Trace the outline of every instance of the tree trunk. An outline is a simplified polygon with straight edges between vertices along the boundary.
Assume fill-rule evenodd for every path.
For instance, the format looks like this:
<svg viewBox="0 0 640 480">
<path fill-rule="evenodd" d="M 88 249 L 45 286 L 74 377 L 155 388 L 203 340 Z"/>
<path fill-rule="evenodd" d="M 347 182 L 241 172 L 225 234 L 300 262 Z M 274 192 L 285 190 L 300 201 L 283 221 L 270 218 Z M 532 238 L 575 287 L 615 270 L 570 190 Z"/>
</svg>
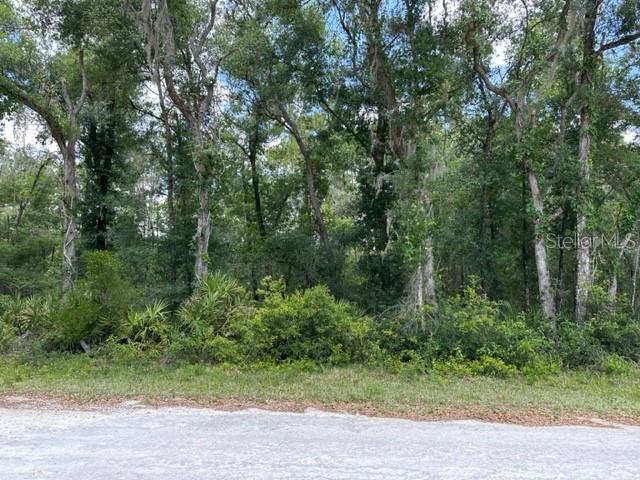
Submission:
<svg viewBox="0 0 640 480">
<path fill-rule="evenodd" d="M 589 169 L 590 135 L 591 122 L 589 104 L 589 97 L 592 84 L 593 71 L 596 67 L 596 58 L 594 50 L 595 34 L 595 26 L 599 0 L 589 0 L 585 14 L 585 28 L 583 36 L 583 63 L 580 78 L 580 86 L 582 90 L 584 100 L 580 110 L 580 122 L 578 159 L 580 176 L 577 203 L 576 233 L 577 239 L 577 245 L 576 256 L 577 264 L 575 298 L 575 320 L 578 324 L 583 322 L 586 314 L 591 279 L 590 258 L 590 241 L 587 227 L 586 206 L 586 193 L 589 181 Z"/>
<path fill-rule="evenodd" d="M 433 249 L 433 239 L 431 234 L 429 233 L 425 240 L 425 250 L 423 256 L 423 263 L 421 267 L 421 271 L 423 276 L 423 280 L 422 284 L 423 288 L 423 297 L 426 304 L 434 306 L 437 304 L 435 278 L 435 271 Z"/>
<path fill-rule="evenodd" d="M 374 98 L 384 109 L 384 113 L 379 111 L 379 115 L 384 114 L 388 123 L 386 142 L 390 150 L 401 165 L 415 153 L 415 145 L 409 144 L 404 125 L 397 119 L 398 111 L 398 100 L 388 66 L 389 61 L 380 27 L 379 14 L 381 3 L 361 0 L 357 3 L 359 16 L 361 17 L 366 44 L 366 53 L 374 84 L 371 93 Z M 425 291 L 420 294 L 419 304 L 425 301 L 432 305 L 436 304 L 435 291 L 434 264 L 432 242 L 432 235 L 428 231 L 424 240 L 424 256 L 421 264 L 413 277 L 419 279 L 419 289 Z M 424 205 L 425 211 L 430 212 L 430 205 Z M 429 201 L 424 191 L 420 194 Z"/>
<path fill-rule="evenodd" d="M 554 169 L 555 176 L 564 168 L 565 158 L 565 153 L 564 151 L 566 139 L 567 112 L 568 108 L 575 98 L 576 93 L 575 89 L 568 98 L 559 106 L 558 117 L 558 128 L 559 132 L 557 137 L 556 154 Z M 562 296 L 564 272 L 565 252 L 561 247 L 558 252 L 555 292 L 555 298 L 556 312 L 562 311 Z M 562 207 L 562 216 L 560 226 L 559 241 L 563 241 L 566 234 L 569 217 L 569 203 L 566 197 Z"/>
<path fill-rule="evenodd" d="M 195 279 L 197 283 L 201 282 L 208 272 L 208 249 L 211 230 L 210 222 L 209 203 L 209 189 L 210 177 L 199 175 L 198 188 L 198 202 L 197 219 L 195 239 L 196 248 L 195 261 Z"/>
<path fill-rule="evenodd" d="M 293 137 L 303 158 L 304 164 L 305 189 L 314 221 L 316 225 L 318 234 L 322 243 L 329 244 L 329 238 L 328 233 L 321 209 L 321 203 L 317 194 L 313 164 L 313 160 L 310 152 L 296 124 L 283 106 L 279 106 L 279 113 L 280 121 Z"/>
<path fill-rule="evenodd" d="M 534 222 L 534 252 L 536 263 L 539 293 L 542 310 L 545 316 L 548 320 L 553 321 L 556 315 L 554 298 L 552 292 L 552 285 L 545 244 L 543 224 L 544 212 L 544 207 L 538 185 L 537 178 L 531 167 L 527 166 L 527 172 L 534 210 L 536 215 Z"/>
<path fill-rule="evenodd" d="M 257 159 L 258 149 L 260 148 L 259 129 L 260 126 L 256 117 L 256 122 L 252 136 L 249 143 L 249 153 L 248 158 L 250 163 L 251 175 L 251 180 L 256 220 L 259 232 L 262 237 L 266 236 L 266 228 L 261 204 L 260 181 L 257 166 Z"/>
<path fill-rule="evenodd" d="M 492 215 L 492 206 L 491 183 L 486 180 L 486 173 L 491 168 L 492 162 L 491 158 L 494 136 L 499 117 L 490 109 L 487 110 L 487 124 L 484 139 L 482 145 L 482 153 L 480 169 L 482 173 L 481 175 L 480 194 L 480 214 L 479 231 L 478 233 L 481 259 L 480 263 L 481 273 L 481 280 L 484 291 L 491 297 L 495 294 L 496 287 L 495 262 L 491 251 L 494 238 L 494 229 Z"/>
<path fill-rule="evenodd" d="M 635 253 L 634 265 L 633 269 L 632 278 L 632 287 L 631 306 L 632 312 L 635 313 L 636 311 L 636 303 L 637 283 L 638 271 L 640 267 L 640 243 L 639 243 Z"/>
<path fill-rule="evenodd" d="M 550 272 L 545 244 L 544 231 L 544 204 L 538 183 L 537 177 L 530 163 L 530 159 L 526 155 L 522 160 L 523 167 L 528 181 L 531 198 L 535 214 L 534 223 L 534 254 L 536 265 L 540 306 L 546 319 L 550 321 L 552 327 L 555 327 L 555 321 L 556 313 Z M 523 123 L 523 112 L 518 108 L 515 114 L 515 131 L 517 144 L 520 146 L 522 137 Z M 518 104 L 523 104 L 523 98 L 521 100 Z"/>
<path fill-rule="evenodd" d="M 196 216 L 196 232 L 194 238 L 196 248 L 195 259 L 195 280 L 198 284 L 204 279 L 208 272 L 208 252 L 211 230 L 209 206 L 209 190 L 212 178 L 211 166 L 204 147 L 204 141 L 201 135 L 201 124 L 191 125 L 191 130 L 194 135 L 194 151 L 193 162 L 197 173 L 198 187 L 197 191 L 198 205 Z"/>
<path fill-rule="evenodd" d="M 301 152 L 303 156 L 305 164 L 304 173 L 307 193 L 313 215 L 321 241 L 326 244 L 329 241 L 328 234 L 321 210 L 320 202 L 317 194 L 312 160 L 310 154 L 306 148 L 301 147 Z"/>
<path fill-rule="evenodd" d="M 75 269 L 76 259 L 76 236 L 77 232 L 76 217 L 76 205 L 78 197 L 78 190 L 76 174 L 75 153 L 76 143 L 76 139 L 70 139 L 62 149 L 63 157 L 63 197 L 62 201 L 63 211 L 63 231 L 64 229 L 62 248 L 62 291 L 67 292 L 72 288 L 76 273 Z"/>
<path fill-rule="evenodd" d="M 523 296 L 523 303 L 525 310 L 529 310 L 531 307 L 531 297 L 529 283 L 529 250 L 528 246 L 529 236 L 529 224 L 526 212 L 527 212 L 528 203 L 527 196 L 527 181 L 525 173 L 523 171 L 521 182 L 521 202 L 522 208 L 521 243 L 520 247 L 521 255 L 522 288 Z"/>
<path fill-rule="evenodd" d="M 374 166 L 374 187 L 375 193 L 372 201 L 379 205 L 380 208 L 373 208 L 376 216 L 375 221 L 374 243 L 377 253 L 385 252 L 389 241 L 388 232 L 388 214 L 386 200 L 384 193 L 386 185 L 385 174 L 385 157 L 388 133 L 388 123 L 385 118 L 382 108 L 379 108 L 377 123 L 371 149 L 371 154 Z"/>
<path fill-rule="evenodd" d="M 576 280 L 575 303 L 575 320 L 578 324 L 582 323 L 585 318 L 591 281 L 590 248 L 590 240 L 587 229 L 587 220 L 586 215 L 583 211 L 579 211 L 577 215 L 576 233 L 577 239 L 577 246 L 576 253 L 577 261 Z"/>
</svg>

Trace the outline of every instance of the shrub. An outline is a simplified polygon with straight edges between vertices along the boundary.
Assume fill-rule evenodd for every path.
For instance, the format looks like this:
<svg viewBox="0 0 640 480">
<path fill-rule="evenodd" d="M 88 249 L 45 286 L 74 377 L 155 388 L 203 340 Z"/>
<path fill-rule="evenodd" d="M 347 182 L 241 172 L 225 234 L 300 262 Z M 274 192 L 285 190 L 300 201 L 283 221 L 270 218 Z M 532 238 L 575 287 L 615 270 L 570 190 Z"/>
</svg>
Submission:
<svg viewBox="0 0 640 480">
<path fill-rule="evenodd" d="M 20 297 L 0 296 L 0 351 L 6 353 L 10 351 L 21 350 L 36 351 L 42 348 L 42 337 L 50 330 L 53 302 L 50 297 L 36 296 Z"/>
<path fill-rule="evenodd" d="M 134 290 L 131 284 L 120 275 L 120 266 L 116 258 L 108 252 L 98 251 L 86 254 L 83 259 L 85 264 L 86 270 L 85 276 L 77 281 L 72 291 L 59 309 L 54 315 L 54 332 L 51 340 L 54 346 L 65 349 L 78 349 L 81 341 L 92 343 L 98 343 L 121 330 L 121 326 L 134 299 Z"/>
<path fill-rule="evenodd" d="M 4 296 L 0 298 L 0 320 L 13 327 L 18 334 L 32 334 L 36 335 L 44 332 L 50 327 L 53 302 L 51 298 L 38 296 L 20 297 L 14 297 Z"/>
<path fill-rule="evenodd" d="M 228 338 L 220 336 L 211 337 L 206 339 L 202 348 L 202 354 L 204 358 L 215 363 L 240 363 L 243 359 L 240 348 L 237 342 Z"/>
<path fill-rule="evenodd" d="M 607 374 L 612 375 L 628 376 L 634 372 L 637 365 L 630 364 L 629 362 L 615 354 L 610 354 L 603 358 L 601 366 L 600 365 L 601 370 Z"/>
<path fill-rule="evenodd" d="M 440 321 L 433 335 L 434 341 L 441 349 L 440 354 L 446 356 L 458 350 L 465 359 L 473 361 L 490 362 L 494 360 L 519 369 L 534 364 L 551 355 L 552 345 L 541 332 L 530 327 L 522 314 L 505 316 L 501 311 L 501 305 L 488 299 L 480 293 L 476 285 L 472 284 L 465 289 L 462 295 L 457 296 L 444 306 Z"/>
<path fill-rule="evenodd" d="M 506 364 L 502 359 L 484 355 L 477 359 L 472 360 L 466 359 L 460 350 L 456 350 L 449 356 L 442 359 L 433 359 L 431 366 L 431 370 L 440 375 L 470 376 L 483 375 L 504 378 L 516 375 L 519 371 L 515 366 Z"/>
<path fill-rule="evenodd" d="M 181 307 L 178 313 L 178 317 L 181 323 L 181 327 L 186 334 L 193 336 L 200 336 L 210 330 L 214 335 L 224 333 L 228 326 L 230 319 L 237 315 L 246 313 L 248 302 L 248 295 L 245 289 L 239 282 L 219 273 L 208 275 L 201 281 L 192 295 Z"/>
<path fill-rule="evenodd" d="M 0 320 L 0 354 L 6 353 L 14 342 L 17 335 L 16 329 L 1 319 Z"/>
<path fill-rule="evenodd" d="M 563 365 L 572 368 L 582 366 L 593 366 L 598 364 L 604 354 L 602 347 L 597 339 L 593 336 L 593 326 L 591 321 L 579 326 L 572 321 L 563 321 L 559 323 L 558 334 L 558 352 Z"/>
<path fill-rule="evenodd" d="M 341 363 L 366 359 L 371 350 L 372 344 L 370 340 L 371 326 L 370 319 L 362 315 L 349 303 L 335 300 L 325 286 L 317 286 L 304 291 L 299 291 L 286 296 L 278 291 L 267 292 L 264 302 L 256 312 L 253 325 L 266 333 L 258 347 L 259 351 L 254 353 L 265 358 L 277 360 L 300 360 L 307 359 L 319 362 Z"/>
<path fill-rule="evenodd" d="M 181 338 L 172 347 L 171 351 L 174 355 L 191 360 L 197 360 L 219 362 L 226 362 L 239 359 L 240 353 L 238 345 L 230 346 L 238 337 L 239 325 L 251 317 L 251 310 L 248 293 L 237 281 L 221 274 L 212 274 L 206 276 L 200 283 L 192 295 L 181 307 L 178 312 L 178 316 Z"/>
<path fill-rule="evenodd" d="M 612 314 L 590 319 L 580 326 L 568 321 L 561 324 L 559 330 L 559 352 L 564 365 L 568 367 L 591 366 L 600 366 L 604 358 L 610 355 L 615 355 L 636 362 L 640 361 L 640 323 L 625 315 Z"/>
<path fill-rule="evenodd" d="M 167 344 L 170 338 L 171 330 L 168 320 L 168 306 L 166 302 L 162 301 L 157 301 L 147 306 L 141 311 L 130 311 L 127 316 L 121 328 L 122 331 L 121 336 L 130 343 L 138 344 L 141 349 L 152 348 L 161 345 Z"/>
<path fill-rule="evenodd" d="M 623 315 L 612 314 L 591 319 L 588 328 L 594 338 L 605 352 L 615 354 L 636 361 L 640 361 L 640 323 L 629 315 Z"/>
</svg>

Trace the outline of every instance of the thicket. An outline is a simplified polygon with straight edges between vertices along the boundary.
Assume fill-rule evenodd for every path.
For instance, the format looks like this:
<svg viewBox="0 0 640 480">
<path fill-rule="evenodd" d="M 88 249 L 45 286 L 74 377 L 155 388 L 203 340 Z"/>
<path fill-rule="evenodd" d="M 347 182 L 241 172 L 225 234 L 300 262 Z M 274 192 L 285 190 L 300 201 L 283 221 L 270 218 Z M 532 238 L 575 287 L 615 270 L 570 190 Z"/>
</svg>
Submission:
<svg viewBox="0 0 640 480">
<path fill-rule="evenodd" d="M 555 330 L 541 317 L 513 311 L 509 305 L 487 299 L 477 281 L 473 281 L 458 294 L 434 309 L 426 310 L 420 318 L 409 317 L 396 310 L 374 317 L 364 314 L 351 303 L 335 299 L 327 287 L 321 285 L 287 293 L 283 281 L 269 277 L 263 279 L 255 297 L 237 280 L 221 274 L 209 274 L 182 304 L 172 307 L 162 299 L 143 305 L 135 304 L 141 295 L 123 275 L 121 266 L 113 255 L 105 252 L 92 252 L 84 256 L 84 273 L 71 294 L 61 300 L 44 296 L 0 296 L 0 351 L 2 355 L 23 357 L 58 352 L 111 356 L 123 359 L 151 359 L 169 362 L 199 362 L 240 364 L 306 361 L 321 364 L 341 365 L 360 362 L 382 365 L 392 371 L 436 372 L 446 374 L 477 374 L 503 376 L 519 374 L 538 376 L 553 373 L 562 368 L 590 367 L 611 373 L 625 372 L 640 360 L 640 324 L 603 296 L 589 320 L 579 326 L 571 321 L 560 321 Z"/>
</svg>

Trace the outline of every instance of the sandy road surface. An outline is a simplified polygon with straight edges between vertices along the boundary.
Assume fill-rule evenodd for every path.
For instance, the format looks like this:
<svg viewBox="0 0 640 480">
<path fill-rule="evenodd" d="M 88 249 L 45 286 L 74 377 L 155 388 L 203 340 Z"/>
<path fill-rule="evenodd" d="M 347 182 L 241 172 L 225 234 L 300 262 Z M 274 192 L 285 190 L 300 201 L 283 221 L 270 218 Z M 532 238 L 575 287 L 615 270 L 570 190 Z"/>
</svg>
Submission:
<svg viewBox="0 0 640 480">
<path fill-rule="evenodd" d="M 94 411 L 66 410 L 0 409 L 0 480 L 42 479 L 93 480 L 155 479 L 315 479 L 540 479 L 640 479 L 640 427 L 599 428 L 587 427 L 529 427 L 471 422 L 426 422 L 332 414 L 313 411 L 302 414 L 248 410 L 233 412 L 185 408 L 138 408 L 131 406 Z"/>
</svg>

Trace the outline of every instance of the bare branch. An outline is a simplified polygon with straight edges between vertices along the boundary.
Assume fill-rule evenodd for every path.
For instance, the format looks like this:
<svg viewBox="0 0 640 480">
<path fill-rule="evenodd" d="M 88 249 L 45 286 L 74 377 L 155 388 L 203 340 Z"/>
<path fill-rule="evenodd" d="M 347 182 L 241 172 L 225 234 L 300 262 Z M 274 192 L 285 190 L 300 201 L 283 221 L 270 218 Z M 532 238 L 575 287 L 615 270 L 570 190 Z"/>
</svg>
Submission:
<svg viewBox="0 0 640 480">
<path fill-rule="evenodd" d="M 497 95 L 505 99 L 514 112 L 517 108 L 517 104 L 516 102 L 503 85 L 497 85 L 492 82 L 483 66 L 481 62 L 480 55 L 479 46 L 475 37 L 475 26 L 472 25 L 472 28 L 468 29 L 465 38 L 468 44 L 472 47 L 473 59 L 473 64 L 474 70 L 480 78 L 487 89 Z"/>
<path fill-rule="evenodd" d="M 29 93 L 16 83 L 3 75 L 0 75 L 0 93 L 12 99 L 17 101 L 36 113 L 45 121 L 54 139 L 59 146 L 64 145 L 65 139 L 65 131 L 64 126 L 61 120 L 61 114 L 44 99 L 35 94 Z"/>
<path fill-rule="evenodd" d="M 640 38 L 640 31 L 636 31 L 636 32 L 626 35 L 615 40 L 611 42 L 606 43 L 602 45 L 596 50 L 595 54 L 598 55 L 602 54 L 605 51 L 619 47 L 630 43 Z"/>
<path fill-rule="evenodd" d="M 79 98 L 76 104 L 76 114 L 82 107 L 86 99 L 88 91 L 88 81 L 85 68 L 84 61 L 84 50 L 80 48 L 79 55 L 79 66 L 82 82 L 81 93 Z"/>
</svg>

